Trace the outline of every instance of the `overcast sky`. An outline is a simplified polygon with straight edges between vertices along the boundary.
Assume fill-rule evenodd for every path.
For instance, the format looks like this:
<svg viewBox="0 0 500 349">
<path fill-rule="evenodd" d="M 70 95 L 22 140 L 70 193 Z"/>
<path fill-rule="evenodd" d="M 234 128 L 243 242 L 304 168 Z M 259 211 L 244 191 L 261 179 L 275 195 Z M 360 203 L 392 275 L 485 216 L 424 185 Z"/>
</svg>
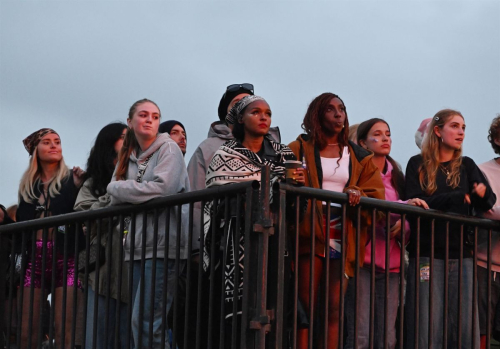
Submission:
<svg viewBox="0 0 500 349">
<path fill-rule="evenodd" d="M 163 120 L 177 119 L 186 125 L 188 137 L 187 163 L 193 151 L 206 136 L 211 122 L 217 120 L 217 106 L 226 86 L 233 83 L 251 82 L 255 85 L 256 93 L 267 99 L 273 112 L 273 126 L 280 126 L 283 144 L 293 141 L 301 131 L 300 125 L 308 105 L 313 98 L 324 92 L 334 92 L 344 100 L 351 125 L 373 117 L 382 117 L 390 123 L 393 137 L 392 155 L 404 168 L 409 158 L 418 152 L 413 137 L 421 121 L 443 108 L 455 108 L 463 113 L 467 126 L 464 153 L 480 163 L 495 156 L 486 138 L 490 121 L 500 110 L 500 1 L 436 2 L 426 1 L 264 2 L 206 1 L 192 2 L 52 1 L 28 2 L 0 0 L 0 163 L 0 204 L 9 205 L 16 202 L 19 181 L 28 164 L 28 155 L 21 140 L 40 127 L 52 127 L 60 134 L 66 164 L 84 167 L 90 149 L 99 130 L 108 123 L 119 120 L 125 122 L 130 104 L 146 96 L 159 104 Z"/>
</svg>

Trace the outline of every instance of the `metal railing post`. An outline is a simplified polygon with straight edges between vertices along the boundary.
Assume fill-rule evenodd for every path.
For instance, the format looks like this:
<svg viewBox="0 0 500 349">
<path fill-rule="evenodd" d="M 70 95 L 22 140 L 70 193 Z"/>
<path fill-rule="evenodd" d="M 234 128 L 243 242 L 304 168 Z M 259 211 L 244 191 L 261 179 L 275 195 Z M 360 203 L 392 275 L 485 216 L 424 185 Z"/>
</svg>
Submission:
<svg viewBox="0 0 500 349">
<path fill-rule="evenodd" d="M 258 247 L 256 251 L 257 255 L 257 268 L 256 309 L 255 315 L 251 320 L 249 325 L 251 329 L 255 331 L 254 335 L 255 339 L 256 348 L 265 348 L 266 337 L 266 333 L 271 331 L 271 321 L 274 316 L 273 311 L 267 309 L 267 286 L 268 264 L 268 258 L 269 236 L 274 234 L 274 229 L 270 209 L 270 171 L 268 166 L 262 168 L 261 181 L 261 188 L 259 200 L 257 220 L 253 226 L 253 232 L 258 234 L 256 238 L 258 242 Z"/>
</svg>

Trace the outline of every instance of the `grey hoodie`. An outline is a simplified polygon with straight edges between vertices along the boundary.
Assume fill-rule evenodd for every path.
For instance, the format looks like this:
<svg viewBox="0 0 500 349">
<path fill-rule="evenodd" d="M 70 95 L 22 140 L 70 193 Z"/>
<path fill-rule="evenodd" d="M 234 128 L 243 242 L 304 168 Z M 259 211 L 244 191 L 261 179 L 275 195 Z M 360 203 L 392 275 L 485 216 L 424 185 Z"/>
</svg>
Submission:
<svg viewBox="0 0 500 349">
<path fill-rule="evenodd" d="M 130 157 L 126 180 L 116 181 L 115 174 L 106 191 L 111 197 L 111 205 L 116 205 L 124 203 L 140 204 L 155 198 L 180 193 L 188 192 L 190 189 L 189 182 L 183 156 L 177 145 L 167 133 L 158 135 L 152 145 L 137 157 L 134 150 Z M 153 214 L 148 214 L 147 227 L 143 228 L 143 214 L 136 215 L 135 232 L 134 260 L 140 259 L 142 251 L 142 236 L 146 231 L 146 258 L 150 260 L 153 256 Z M 176 258 L 176 243 L 178 207 L 170 208 L 169 242 L 168 258 Z M 187 258 L 187 239 L 189 212 L 189 205 L 182 205 L 181 222 L 180 255 L 183 259 Z M 165 258 L 164 251 L 166 240 L 166 210 L 161 210 L 159 214 L 158 229 L 157 258 Z M 136 181 L 138 167 L 150 154 L 153 154 L 143 175 L 141 184 Z M 124 248 L 126 262 L 130 259 L 130 238 L 128 233 Z"/>
<path fill-rule="evenodd" d="M 187 169 L 191 187 L 191 190 L 200 190 L 205 189 L 206 172 L 214 154 L 226 141 L 234 139 L 234 138 L 228 126 L 220 121 L 216 121 L 211 124 L 208 134 L 208 137 L 197 147 L 190 160 Z M 201 209 L 201 202 L 194 203 L 193 214 L 193 250 L 198 249 L 199 247 L 199 239 L 201 231 L 200 225 Z M 280 143 L 281 139 L 279 129 L 278 127 L 272 127 L 269 132 L 275 141 Z"/>
</svg>

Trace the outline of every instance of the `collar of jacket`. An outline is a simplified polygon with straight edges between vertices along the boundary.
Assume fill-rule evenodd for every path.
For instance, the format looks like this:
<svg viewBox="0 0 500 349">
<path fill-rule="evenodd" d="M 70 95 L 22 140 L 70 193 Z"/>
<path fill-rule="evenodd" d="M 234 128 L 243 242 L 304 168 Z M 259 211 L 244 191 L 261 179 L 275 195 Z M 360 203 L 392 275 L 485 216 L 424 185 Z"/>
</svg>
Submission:
<svg viewBox="0 0 500 349">
<path fill-rule="evenodd" d="M 323 172 L 322 168 L 321 161 L 320 151 L 318 147 L 311 139 L 307 134 L 303 134 L 298 137 L 298 140 L 301 144 L 301 148 L 304 149 L 304 143 L 308 144 L 310 147 L 312 146 L 314 150 L 314 159 L 317 175 L 318 180 L 317 187 L 322 189 Z M 367 157 L 371 159 L 372 153 L 351 141 L 348 141 L 349 151 L 353 153 L 356 159 L 359 163 L 363 162 Z M 351 181 L 352 167 L 352 163 L 350 160 L 349 165 L 349 178 L 346 184 L 347 187 Z M 301 157 L 304 153 L 301 150 Z"/>
</svg>

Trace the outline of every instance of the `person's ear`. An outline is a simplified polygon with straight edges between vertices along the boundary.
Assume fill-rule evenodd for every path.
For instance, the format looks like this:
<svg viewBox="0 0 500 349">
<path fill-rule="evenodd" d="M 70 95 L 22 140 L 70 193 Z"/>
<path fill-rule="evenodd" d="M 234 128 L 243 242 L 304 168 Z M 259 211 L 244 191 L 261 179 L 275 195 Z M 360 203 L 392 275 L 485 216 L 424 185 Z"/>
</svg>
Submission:
<svg viewBox="0 0 500 349">
<path fill-rule="evenodd" d="M 131 119 L 129 118 L 127 118 L 127 124 L 130 129 L 132 129 L 131 124 Z"/>
<path fill-rule="evenodd" d="M 500 138 L 498 138 L 494 140 L 494 143 L 499 146 L 500 146 Z"/>
<path fill-rule="evenodd" d="M 434 126 L 434 132 L 438 138 L 439 138 L 443 137 L 441 135 L 439 126 Z"/>
<path fill-rule="evenodd" d="M 362 147 L 362 148 L 367 149 L 367 148 L 366 144 L 364 140 L 359 140 L 358 144 Z"/>
</svg>

